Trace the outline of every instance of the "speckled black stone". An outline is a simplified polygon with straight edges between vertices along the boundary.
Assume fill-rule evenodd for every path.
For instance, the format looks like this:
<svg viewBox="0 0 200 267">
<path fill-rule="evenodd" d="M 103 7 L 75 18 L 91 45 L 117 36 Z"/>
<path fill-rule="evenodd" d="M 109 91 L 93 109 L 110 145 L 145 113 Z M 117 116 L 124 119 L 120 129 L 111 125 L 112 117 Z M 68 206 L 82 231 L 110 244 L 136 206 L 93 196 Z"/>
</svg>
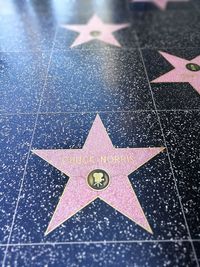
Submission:
<svg viewBox="0 0 200 267">
<path fill-rule="evenodd" d="M 0 90 L 1 94 L 0 103 L 0 114 L 11 113 L 19 113 L 36 112 L 38 108 L 39 102 L 44 85 L 45 78 L 46 74 L 49 57 L 48 53 L 32 53 L 27 52 L 23 53 L 0 53 Z"/>
<path fill-rule="evenodd" d="M 196 241 L 195 240 L 194 245 L 196 252 L 199 264 L 200 264 L 200 241 Z"/>
<path fill-rule="evenodd" d="M 62 267 L 66 266 L 75 267 L 84 267 L 88 266 L 93 267 L 133 267 L 166 266 L 177 267 L 184 266 L 195 267 L 196 265 L 191 247 L 189 242 L 177 243 L 169 242 L 159 243 L 143 243 L 121 244 L 92 244 L 80 245 L 76 244 L 72 245 L 60 245 L 32 246 L 10 247 L 6 263 L 6 267 L 16 266 L 23 266 L 25 267 L 32 266 L 41 267 L 39 266 Z"/>
<path fill-rule="evenodd" d="M 75 51 L 69 50 L 64 52 L 54 52 L 52 58 L 51 65 L 41 107 L 41 112 L 80 111 L 114 111 L 127 110 L 150 109 L 154 109 L 151 95 L 146 78 L 140 55 L 138 50 L 129 51 L 111 50 L 99 50 Z"/>
<path fill-rule="evenodd" d="M 192 59 L 200 54 L 200 19 L 200 0 L 194 0 L 184 3 L 168 3 L 164 12 L 151 3 L 132 4 L 127 0 L 27 0 L 0 0 L 0 142 L 0 266 L 8 243 L 8 249 L 3 267 L 69 267 L 190 267 L 197 266 L 196 256 L 200 261 L 199 182 L 199 121 L 200 96 L 190 84 L 167 83 L 151 84 L 154 99 L 158 109 L 177 184 L 176 188 L 169 160 L 165 150 L 128 176 L 153 232 L 152 235 L 102 201 L 97 199 L 45 237 L 44 233 L 62 193 L 68 181 L 68 177 L 31 152 L 25 169 L 29 148 L 34 149 L 65 149 L 82 148 L 97 113 L 98 112 L 115 147 L 155 147 L 164 146 L 164 141 L 140 53 L 141 50 L 149 79 L 153 80 L 173 68 L 157 51 L 161 50 L 188 59 Z M 118 47 L 96 40 L 71 48 L 70 47 L 78 35 L 76 32 L 61 28 L 62 24 L 85 24 L 91 17 L 96 14 L 106 23 L 130 23 L 130 27 L 112 33 L 122 46 Z M 23 177 L 24 183 L 19 196 L 19 189 Z M 19 197 L 19 202 L 16 210 L 16 204 Z M 14 223 L 11 233 L 12 220 Z"/>
<path fill-rule="evenodd" d="M 193 88 L 193 86 L 188 83 L 172 83 L 151 83 L 151 86 L 156 103 L 157 109 L 200 109 L 200 96 L 198 92 Z M 142 51 L 143 56 L 148 75 L 150 82 L 157 78 L 166 73 L 174 69 L 174 67 L 158 52 L 160 51 L 168 53 L 187 60 L 191 60 L 196 57 L 200 55 L 200 48 L 192 49 L 166 49 L 162 50 L 144 49 Z"/>
<path fill-rule="evenodd" d="M 192 112 L 170 112 L 162 113 L 161 119 L 171 157 L 172 164 L 174 169 L 184 209 L 186 217 L 189 227 L 191 235 L 193 239 L 200 239 L 200 211 L 199 207 L 200 193 L 200 182 L 199 177 L 200 173 L 199 154 L 200 149 L 199 140 L 200 118 L 200 111 Z"/>
<path fill-rule="evenodd" d="M 151 12 L 156 12 L 161 14 L 159 15 L 161 15 L 167 11 L 171 11 L 175 10 L 177 14 L 178 13 L 181 11 L 186 11 L 195 12 L 196 10 L 197 2 L 199 2 L 199 0 L 192 0 L 184 1 L 186 0 L 180 1 L 171 1 L 169 0 L 165 9 L 164 10 L 160 9 L 157 5 L 152 2 L 153 3 L 145 2 L 133 2 L 129 4 L 129 8 L 131 12 L 132 15 L 136 14 L 139 12 L 144 12 L 142 13 Z"/>
<path fill-rule="evenodd" d="M 52 20 L 57 22 L 57 25 L 60 25 L 60 23 L 67 22 L 73 20 L 79 19 L 87 18 L 95 13 L 102 17 L 104 16 L 108 19 L 112 19 L 118 22 L 125 20 L 127 18 L 129 10 L 127 9 L 128 5 L 126 1 L 116 0 L 100 0 L 102 1 L 95 0 L 79 1 L 64 0 L 48 1 L 48 3 L 44 1 L 36 0 L 32 0 L 34 8 L 37 13 L 39 20 L 43 15 L 47 19 Z M 21 4 L 21 8 L 23 8 L 23 5 L 20 0 L 16 0 Z"/>
<path fill-rule="evenodd" d="M 4 255 L 5 251 L 5 247 L 1 247 L 0 245 L 0 264 L 2 264 L 2 262 Z"/>
<path fill-rule="evenodd" d="M 30 4 L 25 5 L 26 1 L 23 1 L 23 12 L 19 5 L 20 1 L 15 1 L 13 9 L 15 10 L 10 15 L 4 16 L 0 16 L 0 29 L 1 33 L 0 42 L 0 51 L 5 52 L 14 52 L 35 51 L 48 50 L 52 48 L 54 38 L 56 30 L 56 26 L 55 21 L 43 15 L 39 17 L 35 10 L 35 6 L 30 7 Z"/>
<path fill-rule="evenodd" d="M 67 241 L 122 240 L 165 239 L 187 239 L 187 233 L 170 168 L 166 153 L 164 151 L 149 162 L 133 173 L 129 177 L 137 196 L 153 230 L 153 235 L 148 233 L 128 219 L 103 202 L 98 199 L 70 219 L 46 237 L 45 238 L 44 233 L 61 195 L 68 180 L 66 176 L 35 155 L 31 155 L 27 170 L 24 186 L 12 235 L 12 242 L 26 242 Z M 82 114 L 84 115 L 68 114 L 57 115 L 41 115 L 38 124 L 33 144 L 33 149 L 72 148 L 82 147 L 96 114 Z M 105 113 L 100 114 L 115 147 L 144 147 L 163 146 L 162 139 L 156 115 L 147 113 L 136 113 L 117 114 Z"/>
<path fill-rule="evenodd" d="M 132 22 L 136 31 L 139 41 L 140 47 L 145 48 L 155 48 L 159 49 L 176 48 L 199 47 L 200 39 L 199 33 L 200 23 L 199 17 L 200 13 L 196 11 L 188 9 L 178 11 L 176 10 L 166 10 L 163 12 L 144 12 L 134 13 L 132 16 Z"/>
<path fill-rule="evenodd" d="M 34 116 L 27 115 L 21 116 L 14 115 L 12 116 L 0 116 L 0 146 L 1 150 L 0 165 L 0 206 L 0 243 L 6 243 L 8 237 L 11 225 L 13 215 L 19 190 L 20 182 L 22 178 L 30 143 L 35 119 Z"/>
</svg>

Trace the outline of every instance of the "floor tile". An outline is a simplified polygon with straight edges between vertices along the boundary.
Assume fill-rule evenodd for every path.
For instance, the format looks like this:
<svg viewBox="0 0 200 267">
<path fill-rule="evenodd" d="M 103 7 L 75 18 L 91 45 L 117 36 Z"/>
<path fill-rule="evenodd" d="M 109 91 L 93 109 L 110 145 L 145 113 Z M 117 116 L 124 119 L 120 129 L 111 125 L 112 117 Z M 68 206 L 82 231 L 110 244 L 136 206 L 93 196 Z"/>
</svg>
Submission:
<svg viewBox="0 0 200 267">
<path fill-rule="evenodd" d="M 0 113 L 20 113 L 35 112 L 37 111 L 39 102 L 44 85 L 45 78 L 49 57 L 48 53 L 0 53 L 0 87 L 1 92 L 0 109 Z"/>
<path fill-rule="evenodd" d="M 97 199 L 47 236 L 44 236 L 44 233 L 61 195 L 68 180 L 68 178 L 46 162 L 35 155 L 31 155 L 28 166 L 27 173 L 12 236 L 12 242 L 21 242 L 72 241 L 107 240 L 168 239 L 187 239 L 187 233 L 177 196 L 174 183 L 166 153 L 163 152 L 130 175 L 129 177 L 143 210 L 146 215 L 153 230 L 153 236 L 140 227 L 103 202 Z M 41 115 L 39 121 L 33 144 L 33 149 L 58 148 L 79 148 L 83 146 L 86 137 L 96 114 L 72 114 L 68 115 L 64 114 L 58 115 Z M 141 113 L 111 114 L 102 113 L 101 117 L 111 137 L 114 147 L 158 147 L 162 146 L 162 138 L 159 130 L 159 126 L 155 114 Z"/>
<path fill-rule="evenodd" d="M 199 47 L 199 30 L 200 25 L 199 18 L 199 14 L 193 10 L 184 10 L 177 12 L 175 9 L 170 11 L 160 12 L 142 12 L 138 14 L 133 13 L 132 18 L 133 22 L 132 22 L 135 27 L 141 48 L 155 48 L 159 49 L 176 48 Z"/>
<path fill-rule="evenodd" d="M 20 182 L 22 178 L 31 139 L 35 119 L 34 116 L 20 116 L 15 115 L 11 116 L 1 116 L 0 119 L 1 135 L 0 133 L 1 151 L 1 168 L 0 175 L 1 175 L 0 186 L 0 243 L 5 243 L 8 237 L 10 229 L 17 198 L 19 190 Z"/>
<path fill-rule="evenodd" d="M 126 1 L 116 0 L 104 0 L 100 1 L 96 0 L 87 0 L 87 2 L 80 1 L 60 0 L 50 1 L 49 0 L 48 4 L 42 1 L 33 1 L 32 5 L 33 5 L 35 10 L 40 17 L 44 16 L 49 18 L 49 19 L 53 17 L 55 21 L 59 24 L 65 20 L 69 21 L 71 19 L 83 18 L 91 15 L 97 12 L 99 16 L 105 16 L 108 18 L 112 18 L 116 20 L 120 20 L 126 18 L 129 11 L 127 9 L 127 5 Z"/>
<path fill-rule="evenodd" d="M 137 50 L 124 52 L 116 50 L 102 51 L 71 51 L 69 50 L 65 52 L 54 52 L 52 60 L 46 87 L 43 97 L 41 109 L 42 112 L 91 111 L 111 111 L 147 109 L 154 109 L 151 96 L 140 55 Z"/>
<path fill-rule="evenodd" d="M 176 49 L 158 50 L 154 50 L 146 49 L 142 50 L 144 60 L 153 93 L 156 103 L 158 109 L 200 109 L 200 90 L 198 93 L 198 86 L 192 86 L 191 81 L 189 74 L 193 75 L 195 73 L 192 71 L 188 71 L 188 82 L 173 82 L 174 78 L 174 73 L 171 74 L 171 77 L 168 78 L 169 82 L 163 82 L 153 83 L 154 80 L 162 77 L 167 73 L 171 71 L 176 68 L 161 54 L 163 52 L 171 55 L 177 58 L 181 58 L 193 62 L 199 61 L 196 59 L 200 54 L 200 49 L 199 48 L 195 49 Z M 179 67 L 183 66 L 181 62 L 178 66 Z M 194 75 L 200 75 L 198 71 Z"/>
<path fill-rule="evenodd" d="M 10 17 L 0 17 L 1 28 L 0 26 L 1 34 L 0 40 L 1 42 L 0 47 L 0 51 L 5 52 L 13 52 L 34 51 L 44 51 L 49 50 L 53 47 L 53 42 L 56 30 L 56 26 L 52 25 L 51 26 L 52 22 L 38 20 L 37 15 L 33 20 L 29 21 L 30 17 L 25 15 L 18 18 L 10 16 Z M 14 29 L 12 25 L 15 25 Z"/>
<path fill-rule="evenodd" d="M 101 267 L 99 266 L 114 267 L 122 267 L 145 266 L 143 267 L 152 266 L 175 266 L 173 267 L 186 266 L 195 267 L 196 265 L 190 243 L 188 242 L 178 243 L 166 242 L 162 243 L 144 243 L 122 244 L 102 244 L 70 245 L 56 245 L 52 246 L 48 245 L 44 246 L 29 246 L 11 247 L 9 248 L 8 257 L 5 265 L 9 267 L 14 263 L 18 266 L 30 266 L 30 264 L 34 264 L 34 266 L 66 266 L 76 267 L 81 266 Z"/>
<path fill-rule="evenodd" d="M 49 16 L 49 10 L 50 6 L 47 4 L 45 5 L 46 11 L 41 14 L 38 11 L 38 1 L 33 1 L 29 2 L 23 1 L 12 1 L 8 7 L 7 5 L 6 13 L 0 14 L 0 29 L 1 33 L 0 40 L 0 51 L 7 52 L 16 52 L 33 51 L 50 50 L 52 47 L 57 25 L 56 18 L 53 16 Z"/>
<path fill-rule="evenodd" d="M 195 0 L 170 0 L 166 1 L 146 0 L 139 0 L 135 1 L 130 1 L 130 3 L 129 7 L 132 12 L 149 12 L 147 11 L 153 12 L 151 11 L 163 13 L 170 10 L 176 10 L 177 14 L 179 11 L 186 10 L 190 10 L 190 9 L 194 11 L 195 9 Z"/>
<path fill-rule="evenodd" d="M 0 247 L 0 264 L 2 264 L 3 259 L 5 251 L 5 248 L 4 247 Z"/>
<path fill-rule="evenodd" d="M 175 173 L 184 209 L 186 217 L 189 227 L 191 235 L 193 239 L 200 239 L 200 225 L 199 220 L 200 216 L 199 211 L 200 186 L 199 181 L 200 168 L 199 167 L 199 121 L 200 113 L 196 111 L 196 112 L 165 112 L 160 113 L 160 115 L 165 135 L 171 158 L 172 163 Z"/>
<path fill-rule="evenodd" d="M 200 241 L 196 242 L 198 241 L 194 242 L 194 246 L 197 254 L 198 261 L 200 264 Z"/>
</svg>

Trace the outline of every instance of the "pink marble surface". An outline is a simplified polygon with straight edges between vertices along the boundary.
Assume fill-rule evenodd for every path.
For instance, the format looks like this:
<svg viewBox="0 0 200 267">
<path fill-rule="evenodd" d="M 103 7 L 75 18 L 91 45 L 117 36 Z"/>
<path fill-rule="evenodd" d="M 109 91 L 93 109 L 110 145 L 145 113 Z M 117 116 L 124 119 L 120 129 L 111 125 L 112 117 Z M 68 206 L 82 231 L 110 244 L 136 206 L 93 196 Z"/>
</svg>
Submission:
<svg viewBox="0 0 200 267">
<path fill-rule="evenodd" d="M 187 60 L 165 52 L 160 52 L 160 54 L 175 68 L 170 71 L 156 79 L 150 82 L 155 83 L 170 83 L 174 82 L 179 83 L 190 83 L 193 88 L 200 94 L 200 70 L 198 71 L 192 71 L 187 69 L 186 65 L 190 63 L 196 64 L 200 66 L 200 56 L 198 56 L 191 60 Z"/>
<path fill-rule="evenodd" d="M 128 27 L 129 25 L 128 23 L 118 24 L 108 24 L 103 22 L 97 15 L 93 15 L 93 17 L 89 20 L 87 24 L 67 25 L 62 25 L 62 28 L 63 27 L 70 30 L 78 32 L 79 34 L 71 46 L 71 48 L 88 42 L 92 40 L 97 39 L 106 43 L 116 46 L 120 47 L 121 45 L 120 44 L 114 36 L 113 33 L 114 32 L 121 29 Z M 93 32 L 99 32 L 99 35 L 95 36 L 91 34 Z"/>
<path fill-rule="evenodd" d="M 151 228 L 146 218 L 135 193 L 131 184 L 127 176 L 165 149 L 163 147 L 141 148 L 117 148 L 113 147 L 112 143 L 98 114 L 95 120 L 82 149 L 51 149 L 33 150 L 34 153 L 70 177 L 47 229 L 46 234 L 51 232 L 84 207 L 97 198 L 99 198 L 104 201 L 143 228 L 152 234 Z M 90 172 L 97 169 L 101 169 L 107 172 L 110 178 L 110 183 L 105 189 L 99 190 L 95 190 L 88 185 L 87 177 Z"/>
</svg>

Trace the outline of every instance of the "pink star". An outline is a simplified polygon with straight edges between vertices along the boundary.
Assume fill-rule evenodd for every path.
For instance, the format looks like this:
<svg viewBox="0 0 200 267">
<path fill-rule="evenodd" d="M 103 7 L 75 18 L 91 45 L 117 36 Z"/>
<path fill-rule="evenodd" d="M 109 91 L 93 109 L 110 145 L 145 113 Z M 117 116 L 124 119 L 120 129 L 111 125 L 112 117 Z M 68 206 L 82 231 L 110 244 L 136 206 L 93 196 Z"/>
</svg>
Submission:
<svg viewBox="0 0 200 267">
<path fill-rule="evenodd" d="M 136 195 L 128 178 L 129 174 L 136 170 L 164 149 L 163 147 L 147 148 L 114 148 L 99 116 L 97 115 L 86 141 L 82 149 L 61 149 L 39 150 L 33 150 L 33 152 L 68 176 L 70 177 L 47 229 L 45 234 L 49 233 L 55 229 L 75 214 L 96 199 L 99 198 L 142 227 L 147 231 L 153 233 L 140 205 Z M 102 172 L 106 172 L 109 177 L 105 179 L 107 176 Z M 93 175 L 89 175 L 92 171 Z"/>
<path fill-rule="evenodd" d="M 165 10 L 168 2 L 186 2 L 190 0 L 132 0 L 132 2 L 147 2 L 155 4 L 156 6 L 162 10 Z"/>
<path fill-rule="evenodd" d="M 190 83 L 197 92 L 200 93 L 200 55 L 195 58 L 191 60 L 187 60 L 164 52 L 159 52 L 162 56 L 174 66 L 174 69 L 170 71 L 156 79 L 151 82 L 154 83 L 166 83 L 171 82 L 182 83 L 186 83 L 186 82 Z"/>
<path fill-rule="evenodd" d="M 129 26 L 129 24 L 107 24 L 103 23 L 101 19 L 96 15 L 94 15 L 88 22 L 87 24 L 67 25 L 63 25 L 64 28 L 75 31 L 80 33 L 71 46 L 72 47 L 78 46 L 79 45 L 90 41 L 96 39 L 100 40 L 106 43 L 120 47 L 121 46 L 120 44 L 113 35 L 112 33 L 118 30 L 125 28 Z"/>
</svg>

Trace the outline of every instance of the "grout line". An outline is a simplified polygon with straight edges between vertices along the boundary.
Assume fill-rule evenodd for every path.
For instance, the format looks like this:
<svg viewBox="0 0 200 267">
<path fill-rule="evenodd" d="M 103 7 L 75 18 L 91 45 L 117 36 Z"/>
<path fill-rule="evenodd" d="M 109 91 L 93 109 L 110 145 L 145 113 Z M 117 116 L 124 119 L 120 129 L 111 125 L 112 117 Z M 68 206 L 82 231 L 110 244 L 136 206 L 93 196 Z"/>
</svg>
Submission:
<svg viewBox="0 0 200 267">
<path fill-rule="evenodd" d="M 170 167 L 175 185 L 176 190 L 178 197 L 179 202 L 184 220 L 185 221 L 185 225 L 187 230 L 189 239 L 188 240 L 190 241 L 192 249 L 193 249 L 194 257 L 196 261 L 197 265 L 197 267 L 200 267 L 197 256 L 196 252 L 191 236 L 189 228 L 185 214 L 181 199 L 177 183 L 171 160 L 166 140 L 160 118 L 159 113 L 157 109 L 150 82 L 148 76 L 147 70 L 145 65 L 141 49 L 139 49 L 141 58 L 145 72 L 151 94 L 157 117 L 160 127 L 161 132 L 163 139 L 164 144 L 166 149 L 167 155 L 169 161 Z"/>
<path fill-rule="evenodd" d="M 57 32 L 57 30 L 56 29 L 54 36 L 52 47 L 50 55 L 49 60 L 46 71 L 46 75 L 43 87 L 41 94 L 35 121 L 32 135 L 28 152 L 25 164 L 25 166 L 22 178 L 20 184 L 19 192 L 18 195 L 14 212 L 12 221 L 8 238 L 4 255 L 2 263 L 2 267 L 5 267 L 5 263 L 7 255 L 8 249 L 10 242 L 13 229 L 17 212 L 21 195 L 23 188 L 24 181 L 25 179 L 26 171 L 28 163 L 32 145 L 36 129 L 37 123 L 39 117 L 39 113 L 42 101 L 43 96 L 47 82 L 48 74 L 50 66 L 53 53 L 53 49 L 55 44 L 55 40 Z"/>
<path fill-rule="evenodd" d="M 139 109 L 137 110 L 111 110 L 105 111 L 107 110 L 89 111 L 59 111 L 55 112 L 51 111 L 43 112 L 44 111 L 38 112 L 29 112 L 25 113 L 21 112 L 17 113 L 4 113 L 0 114 L 0 117 L 12 116 L 31 115 L 38 115 L 36 114 L 42 115 L 67 114 L 85 114 L 108 113 L 140 113 L 145 112 L 143 113 L 151 112 L 153 113 L 157 111 L 154 109 Z M 158 112 L 196 112 L 200 112 L 200 109 L 157 109 Z"/>
<path fill-rule="evenodd" d="M 190 240 L 185 239 L 181 239 L 173 240 L 168 239 L 164 240 L 109 240 L 91 241 L 72 241 L 54 242 L 45 242 L 27 243 L 10 243 L 8 244 L 9 247 L 24 246 L 37 246 L 56 245 L 81 245 L 100 244 L 123 244 L 121 243 L 125 244 L 144 243 L 177 243 L 190 242 Z M 1 244 L 0 247 L 4 247 L 7 246 L 6 244 Z M 195 239 L 194 241 L 196 241 Z"/>
</svg>

